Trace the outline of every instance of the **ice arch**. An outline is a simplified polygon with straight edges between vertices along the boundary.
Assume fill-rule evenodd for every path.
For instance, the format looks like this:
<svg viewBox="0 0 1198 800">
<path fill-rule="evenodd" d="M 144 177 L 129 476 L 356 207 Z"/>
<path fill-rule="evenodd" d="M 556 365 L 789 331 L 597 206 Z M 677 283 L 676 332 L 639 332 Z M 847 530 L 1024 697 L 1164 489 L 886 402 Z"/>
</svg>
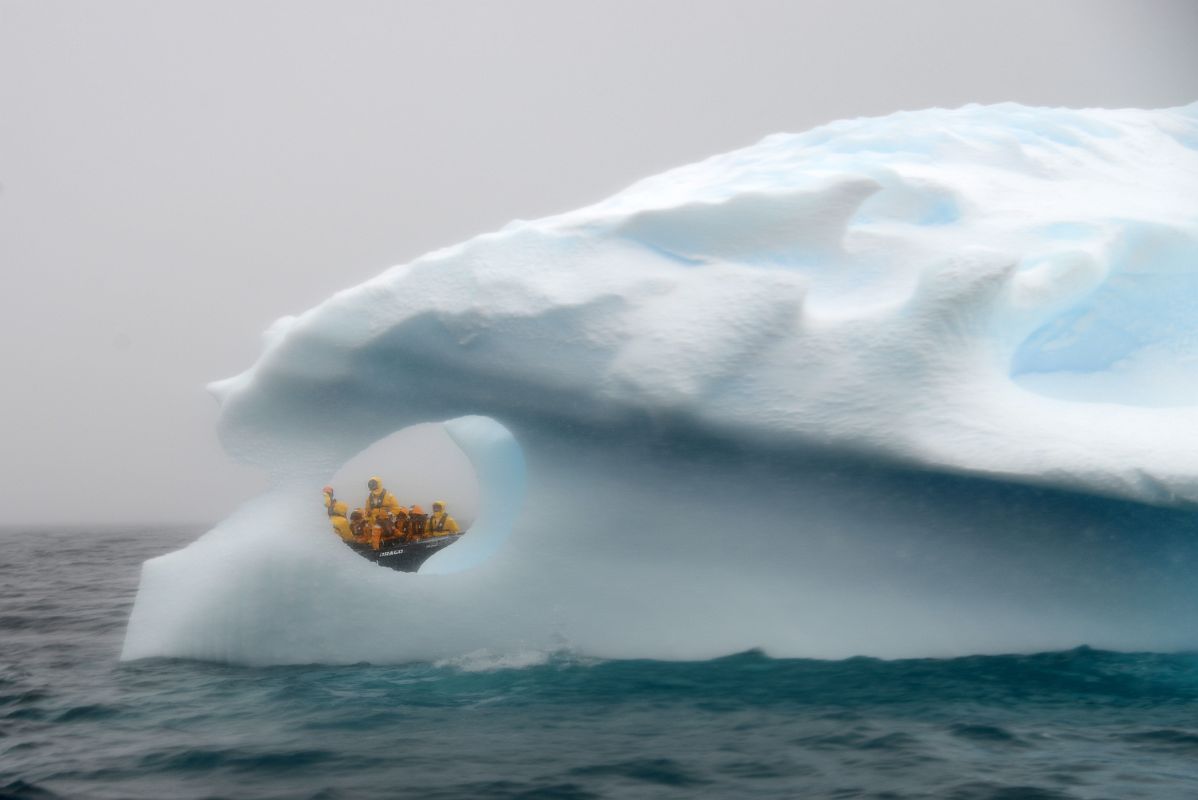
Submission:
<svg viewBox="0 0 1198 800">
<path fill-rule="evenodd" d="M 524 461 L 520 446 L 504 425 L 483 416 L 466 416 L 444 422 L 445 430 L 470 461 L 479 482 L 479 507 L 468 537 L 428 561 L 419 575 L 397 573 L 362 560 L 331 535 L 318 502 L 319 483 L 293 466 L 276 477 L 276 486 L 182 550 L 147 561 L 142 567 L 141 584 L 129 621 L 122 659 L 168 656 L 254 663 L 341 662 L 365 660 L 402 660 L 429 651 L 429 645 L 379 625 L 392 620 L 395 611 L 425 608 L 449 588 L 443 582 L 432 594 L 421 594 L 414 584 L 480 568 L 500 550 L 512 532 L 524 495 Z"/>
</svg>

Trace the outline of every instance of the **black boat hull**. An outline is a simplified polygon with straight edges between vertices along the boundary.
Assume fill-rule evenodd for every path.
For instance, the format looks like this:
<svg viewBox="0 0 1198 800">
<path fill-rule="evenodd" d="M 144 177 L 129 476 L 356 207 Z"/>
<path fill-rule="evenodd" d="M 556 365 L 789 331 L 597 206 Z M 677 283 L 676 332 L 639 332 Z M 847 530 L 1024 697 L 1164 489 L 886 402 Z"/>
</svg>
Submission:
<svg viewBox="0 0 1198 800">
<path fill-rule="evenodd" d="M 460 539 L 463 534 L 459 533 L 407 542 L 384 543 L 379 550 L 374 550 L 369 544 L 347 543 L 350 548 L 365 558 L 378 564 L 398 571 L 416 573 L 427 559 Z"/>
</svg>

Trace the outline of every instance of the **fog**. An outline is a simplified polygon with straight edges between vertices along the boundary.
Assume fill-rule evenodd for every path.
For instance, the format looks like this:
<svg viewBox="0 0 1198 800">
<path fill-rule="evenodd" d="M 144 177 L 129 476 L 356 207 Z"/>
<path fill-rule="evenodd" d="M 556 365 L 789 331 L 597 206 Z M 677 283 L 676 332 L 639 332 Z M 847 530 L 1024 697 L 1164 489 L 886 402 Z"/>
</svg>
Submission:
<svg viewBox="0 0 1198 800">
<path fill-rule="evenodd" d="M 6 286 L 0 305 L 5 373 L 3 490 L 8 524 L 214 521 L 263 489 L 264 477 L 227 459 L 215 438 L 216 405 L 203 386 L 252 365 L 265 327 L 389 266 L 520 218 L 533 218 L 593 202 L 648 174 L 753 142 L 772 132 L 801 130 L 833 119 L 926 107 L 1012 100 L 1032 105 L 1164 107 L 1198 100 L 1198 5 L 1191 2 L 477 2 L 177 2 L 0 2 L 0 261 Z"/>
</svg>

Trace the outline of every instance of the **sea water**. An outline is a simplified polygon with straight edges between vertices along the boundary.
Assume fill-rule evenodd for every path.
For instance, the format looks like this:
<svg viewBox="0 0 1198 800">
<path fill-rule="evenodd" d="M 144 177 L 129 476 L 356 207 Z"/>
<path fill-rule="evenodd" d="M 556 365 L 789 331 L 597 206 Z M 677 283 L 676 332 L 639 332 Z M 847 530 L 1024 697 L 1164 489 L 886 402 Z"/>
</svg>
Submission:
<svg viewBox="0 0 1198 800">
<path fill-rule="evenodd" d="M 1084 648 L 1058 652 L 945 659 L 774 660 L 755 650 L 700 662 L 600 661 L 573 652 L 479 653 L 438 663 L 252 668 L 178 660 L 117 661 L 141 562 L 192 541 L 201 529 L 181 528 L 7 529 L 0 537 L 0 798 L 435 798 L 772 797 L 902 798 L 1192 798 L 1198 795 L 1198 655 L 1190 653 L 1116 653 Z M 389 608 L 346 607 L 343 613 L 376 619 L 380 636 L 403 636 L 403 630 L 388 625 Z"/>
</svg>

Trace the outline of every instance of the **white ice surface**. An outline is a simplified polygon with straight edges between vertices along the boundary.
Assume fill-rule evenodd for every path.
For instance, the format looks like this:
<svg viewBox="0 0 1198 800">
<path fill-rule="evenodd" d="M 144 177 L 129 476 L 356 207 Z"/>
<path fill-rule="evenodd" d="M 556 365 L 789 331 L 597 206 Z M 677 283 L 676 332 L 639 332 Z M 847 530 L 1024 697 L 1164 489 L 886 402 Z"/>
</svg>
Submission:
<svg viewBox="0 0 1198 800">
<path fill-rule="evenodd" d="M 1174 646 L 1198 644 L 1188 628 L 1156 623 L 1163 610 L 1193 598 L 1163 595 L 1123 613 L 1091 608 L 1096 587 L 1068 572 L 1066 547 L 1019 599 L 954 594 L 919 542 L 895 534 L 856 484 L 814 492 L 823 477 L 797 465 L 809 451 L 1183 508 L 1198 502 L 1198 105 L 1158 111 L 1034 109 L 1008 104 L 844 121 L 762 143 L 649 178 L 594 206 L 490 233 L 399 266 L 271 328 L 257 365 L 212 387 L 222 402 L 221 437 L 233 456 L 271 469 L 280 488 L 178 553 L 146 563 L 124 656 L 175 655 L 256 663 L 454 658 L 484 648 L 515 651 L 563 643 L 592 655 L 703 657 L 755 646 L 786 655 L 954 653 L 1067 645 Z M 398 575 L 358 562 L 298 506 L 353 454 L 406 425 L 454 419 L 449 431 L 477 467 L 483 499 L 479 527 L 417 576 Z M 969 569 L 1027 572 L 1028 565 L 978 560 L 978 539 L 950 534 L 934 543 L 968 585 Z M 387 635 L 346 609 L 346 599 L 386 610 Z M 726 517 L 696 512 L 704 504 L 742 511 L 751 523 L 728 527 Z M 923 526 L 946 527 L 945 511 L 932 509 Z M 741 542 L 732 556 L 718 543 L 731 534 Z M 820 506 L 819 524 L 801 514 Z M 281 586 L 295 602 L 275 602 Z"/>
</svg>

